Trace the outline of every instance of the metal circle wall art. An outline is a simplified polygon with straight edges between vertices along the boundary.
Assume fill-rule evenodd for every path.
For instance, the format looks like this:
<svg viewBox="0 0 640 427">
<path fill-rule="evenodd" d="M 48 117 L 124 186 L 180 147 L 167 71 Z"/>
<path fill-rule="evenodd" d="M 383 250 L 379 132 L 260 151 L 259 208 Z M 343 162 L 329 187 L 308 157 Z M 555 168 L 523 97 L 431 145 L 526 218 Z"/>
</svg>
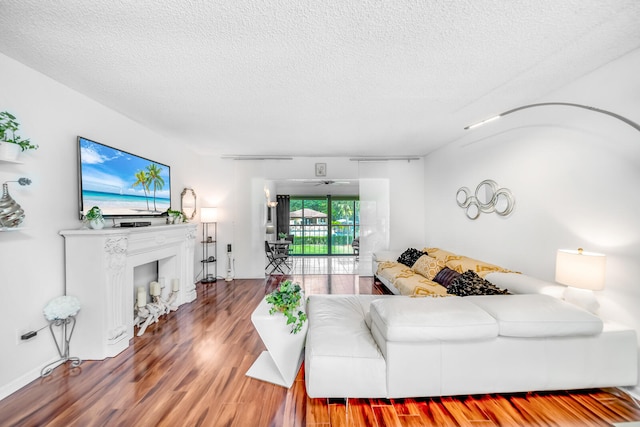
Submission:
<svg viewBox="0 0 640 427">
<path fill-rule="evenodd" d="M 472 220 L 477 219 L 481 213 L 490 213 L 494 212 L 500 216 L 507 216 L 511 214 L 515 206 L 515 199 L 510 190 L 506 188 L 500 188 L 498 184 L 492 180 L 484 180 L 477 186 L 474 194 L 472 195 L 470 190 L 466 187 L 459 188 L 456 194 L 456 201 L 459 207 L 463 208 L 467 217 Z"/>
</svg>

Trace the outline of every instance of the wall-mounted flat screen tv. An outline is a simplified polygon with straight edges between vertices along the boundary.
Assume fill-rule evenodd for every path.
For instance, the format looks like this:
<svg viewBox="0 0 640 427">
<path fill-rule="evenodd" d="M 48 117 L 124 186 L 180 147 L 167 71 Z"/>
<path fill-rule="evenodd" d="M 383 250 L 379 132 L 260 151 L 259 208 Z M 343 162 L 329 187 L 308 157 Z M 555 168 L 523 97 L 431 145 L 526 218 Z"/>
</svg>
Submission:
<svg viewBox="0 0 640 427">
<path fill-rule="evenodd" d="M 98 206 L 106 217 L 149 217 L 158 216 L 165 212 L 171 205 L 171 188 L 170 167 L 158 162 L 78 136 L 79 185 L 79 199 L 80 219 L 90 209 L 94 206 Z"/>
</svg>

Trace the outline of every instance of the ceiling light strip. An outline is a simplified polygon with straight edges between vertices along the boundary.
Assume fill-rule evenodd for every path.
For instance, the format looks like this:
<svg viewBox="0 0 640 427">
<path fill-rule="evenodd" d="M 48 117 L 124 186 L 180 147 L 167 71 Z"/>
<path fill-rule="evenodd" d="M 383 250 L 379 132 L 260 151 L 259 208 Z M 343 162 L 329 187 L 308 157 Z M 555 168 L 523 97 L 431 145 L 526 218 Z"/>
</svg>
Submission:
<svg viewBox="0 0 640 427">
<path fill-rule="evenodd" d="M 225 155 L 221 156 L 222 159 L 239 160 L 293 160 L 293 157 L 279 156 L 263 156 L 243 155 Z"/>
<path fill-rule="evenodd" d="M 353 157 L 349 159 L 350 161 L 367 162 L 375 162 L 396 161 L 396 160 L 405 161 L 420 160 L 420 157 Z"/>
</svg>

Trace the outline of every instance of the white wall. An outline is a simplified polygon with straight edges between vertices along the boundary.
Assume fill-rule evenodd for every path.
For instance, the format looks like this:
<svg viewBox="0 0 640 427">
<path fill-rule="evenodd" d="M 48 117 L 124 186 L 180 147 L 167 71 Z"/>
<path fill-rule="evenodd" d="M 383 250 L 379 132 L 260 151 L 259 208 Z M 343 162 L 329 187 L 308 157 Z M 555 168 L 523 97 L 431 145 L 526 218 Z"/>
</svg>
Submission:
<svg viewBox="0 0 640 427">
<path fill-rule="evenodd" d="M 424 209 L 424 163 L 422 159 L 409 161 L 363 162 L 359 164 L 361 207 L 361 233 L 359 271 L 361 275 L 373 275 L 371 260 L 372 253 L 379 250 L 396 249 L 405 249 L 409 247 L 421 248 L 425 246 Z"/>
<path fill-rule="evenodd" d="M 15 336 L 21 331 L 43 328 L 47 324 L 41 311 L 49 300 L 64 293 L 64 239 L 57 233 L 63 229 L 79 228 L 77 192 L 77 136 L 81 135 L 170 165 L 172 170 L 172 198 L 175 208 L 179 208 L 179 197 L 183 188 L 193 184 L 193 168 L 187 167 L 198 161 L 195 156 L 182 149 L 178 142 L 167 140 L 123 116 L 12 60 L 0 54 L 0 111 L 11 111 L 21 123 L 21 134 L 40 146 L 38 150 L 25 153 L 22 157 L 23 164 L 0 164 L 0 183 L 26 176 L 34 182 L 28 188 L 10 183 L 10 193 L 26 212 L 23 231 L 0 232 L 0 302 L 2 306 L 2 320 L 0 324 L 0 340 L 2 347 L 0 354 L 0 399 L 38 376 L 41 368 L 58 357 L 48 330 L 41 330 L 34 339 L 23 343 Z"/>
<path fill-rule="evenodd" d="M 425 178 L 427 211 L 425 228 L 429 244 L 488 261 L 544 279 L 554 281 L 556 249 L 582 247 L 586 250 L 605 253 L 607 257 L 606 289 L 597 293 L 603 316 L 640 329 L 640 289 L 637 278 L 640 274 L 640 191 L 640 132 L 617 119 L 586 110 L 563 107 L 541 107 L 515 113 L 470 131 L 464 138 L 428 156 L 425 161 Z M 555 94 L 548 94 L 542 101 L 576 102 L 613 111 L 640 123 L 640 82 L 637 77 L 640 70 L 640 52 L 636 51 L 583 78 Z M 511 217 L 503 218 L 493 214 L 483 214 L 475 221 L 467 219 L 454 200 L 457 189 L 465 185 L 472 190 L 484 179 L 493 179 L 500 185 L 511 189 L 516 199 L 516 207 Z"/>
</svg>

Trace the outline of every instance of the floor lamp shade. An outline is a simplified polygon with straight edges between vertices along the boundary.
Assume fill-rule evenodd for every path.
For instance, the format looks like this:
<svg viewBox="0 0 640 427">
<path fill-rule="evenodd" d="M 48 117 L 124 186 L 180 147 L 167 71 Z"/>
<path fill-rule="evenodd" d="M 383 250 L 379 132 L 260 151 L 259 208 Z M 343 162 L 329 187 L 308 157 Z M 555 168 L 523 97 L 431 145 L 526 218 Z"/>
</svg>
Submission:
<svg viewBox="0 0 640 427">
<path fill-rule="evenodd" d="M 217 222 L 217 208 L 213 207 L 202 207 L 200 213 L 200 218 L 202 223 L 210 223 Z"/>
<path fill-rule="evenodd" d="M 556 274 L 555 278 L 557 282 L 573 287 L 590 290 L 603 290 L 605 281 L 605 272 L 606 256 L 602 254 L 587 252 L 580 249 L 576 250 L 558 250 L 556 261 Z"/>
</svg>

